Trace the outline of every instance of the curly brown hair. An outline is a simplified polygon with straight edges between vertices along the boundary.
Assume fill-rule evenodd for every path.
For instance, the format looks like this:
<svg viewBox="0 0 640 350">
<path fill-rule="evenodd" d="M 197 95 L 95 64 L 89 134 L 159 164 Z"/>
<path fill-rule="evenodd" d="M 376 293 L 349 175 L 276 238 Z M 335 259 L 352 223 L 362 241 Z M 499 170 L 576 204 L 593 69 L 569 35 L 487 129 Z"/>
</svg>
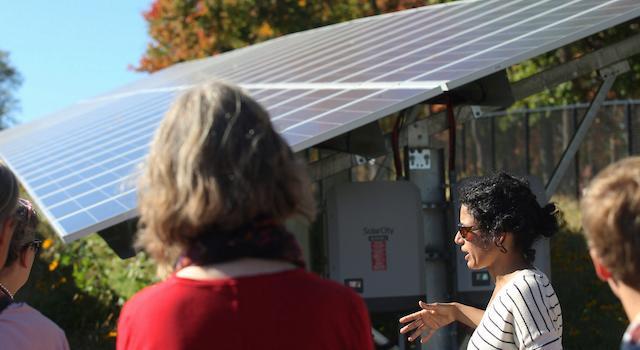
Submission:
<svg viewBox="0 0 640 350">
<path fill-rule="evenodd" d="M 581 202 L 582 219 L 584 232 L 590 247 L 594 250 L 604 265 L 612 274 L 614 278 L 636 289 L 640 289 L 640 157 L 635 156 L 624 159 L 610 165 L 600 172 L 591 182 L 585 192 Z"/>
<path fill-rule="evenodd" d="M 154 259 L 165 266 L 173 264 L 177 255 L 187 250 L 197 237 L 240 227 L 260 218 L 281 222 L 292 216 L 300 215 L 312 221 L 315 215 L 315 205 L 311 191 L 311 183 L 301 162 L 296 158 L 287 144 L 273 128 L 268 113 L 256 102 L 238 88 L 222 82 L 211 82 L 194 88 L 179 97 L 166 114 L 157 131 L 151 145 L 149 157 L 139 183 L 138 204 L 140 215 L 137 245 L 146 249 Z"/>
</svg>

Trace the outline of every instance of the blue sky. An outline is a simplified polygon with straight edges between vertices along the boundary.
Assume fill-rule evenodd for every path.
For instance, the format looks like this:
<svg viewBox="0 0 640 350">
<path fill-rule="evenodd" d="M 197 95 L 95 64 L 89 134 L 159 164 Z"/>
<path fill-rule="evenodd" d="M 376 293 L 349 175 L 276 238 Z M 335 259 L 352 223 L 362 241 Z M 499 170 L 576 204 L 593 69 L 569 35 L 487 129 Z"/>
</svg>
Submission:
<svg viewBox="0 0 640 350">
<path fill-rule="evenodd" d="M 94 96 L 143 77 L 146 73 L 137 73 L 127 68 L 137 64 L 149 41 L 146 24 L 141 12 L 150 8 L 151 0 L 128 0 L 94 1 L 66 0 L 55 1 L 16 0 L 3 2 L 0 14 L 0 50 L 9 51 L 11 64 L 22 74 L 23 84 L 15 95 L 20 103 L 20 109 L 12 115 L 21 123 L 38 118 L 67 106 L 79 100 Z"/>
</svg>

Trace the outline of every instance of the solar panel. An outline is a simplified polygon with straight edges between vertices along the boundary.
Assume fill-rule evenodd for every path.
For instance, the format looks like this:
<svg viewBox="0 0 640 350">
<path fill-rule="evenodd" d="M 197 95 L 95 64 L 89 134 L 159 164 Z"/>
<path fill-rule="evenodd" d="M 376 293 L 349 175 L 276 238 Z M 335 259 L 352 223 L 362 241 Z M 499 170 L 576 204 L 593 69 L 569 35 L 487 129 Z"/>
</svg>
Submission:
<svg viewBox="0 0 640 350">
<path fill-rule="evenodd" d="M 173 99 L 185 89 L 210 79 L 223 79 L 241 85 L 270 112 L 274 125 L 295 151 L 299 151 L 465 84 L 615 25 L 640 16 L 640 3 L 635 0 L 538 0 L 485 0 L 481 1 L 461 1 L 365 18 L 289 35 L 212 57 L 175 65 L 103 95 L 84 101 L 34 122 L 4 131 L 0 135 L 0 154 L 16 173 L 61 237 L 68 242 L 136 216 L 135 180 L 155 129 Z"/>
</svg>

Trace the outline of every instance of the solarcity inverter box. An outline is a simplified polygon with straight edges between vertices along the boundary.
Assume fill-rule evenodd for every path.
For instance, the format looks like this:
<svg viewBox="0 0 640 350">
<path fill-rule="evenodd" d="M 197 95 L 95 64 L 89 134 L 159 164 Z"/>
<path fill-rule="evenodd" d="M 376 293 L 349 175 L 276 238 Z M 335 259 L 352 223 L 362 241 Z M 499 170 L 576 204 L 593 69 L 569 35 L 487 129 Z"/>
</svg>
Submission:
<svg viewBox="0 0 640 350">
<path fill-rule="evenodd" d="M 327 201 L 330 278 L 350 287 L 359 293 L 367 300 L 369 305 L 378 304 L 381 308 L 404 307 L 404 300 L 411 305 L 415 305 L 418 296 L 424 295 L 424 248 L 422 207 L 418 188 L 414 184 L 407 182 L 361 182 L 340 184 L 329 191 Z"/>
</svg>

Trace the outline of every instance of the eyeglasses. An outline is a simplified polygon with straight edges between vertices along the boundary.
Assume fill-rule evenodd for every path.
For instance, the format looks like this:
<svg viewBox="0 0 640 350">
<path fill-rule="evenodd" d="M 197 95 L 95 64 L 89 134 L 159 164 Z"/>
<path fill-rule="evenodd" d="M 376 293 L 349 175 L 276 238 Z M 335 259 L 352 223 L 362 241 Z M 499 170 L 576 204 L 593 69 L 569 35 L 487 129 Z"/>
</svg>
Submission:
<svg viewBox="0 0 640 350">
<path fill-rule="evenodd" d="M 458 227 L 458 231 L 463 239 L 468 241 L 472 241 L 476 237 L 477 233 L 473 233 L 478 229 L 472 226 L 465 226 L 459 222 Z"/>
<path fill-rule="evenodd" d="M 36 239 L 23 245 L 23 249 L 27 249 L 30 248 L 34 249 L 36 255 L 38 254 L 41 248 L 43 242 L 40 240 Z"/>
</svg>

